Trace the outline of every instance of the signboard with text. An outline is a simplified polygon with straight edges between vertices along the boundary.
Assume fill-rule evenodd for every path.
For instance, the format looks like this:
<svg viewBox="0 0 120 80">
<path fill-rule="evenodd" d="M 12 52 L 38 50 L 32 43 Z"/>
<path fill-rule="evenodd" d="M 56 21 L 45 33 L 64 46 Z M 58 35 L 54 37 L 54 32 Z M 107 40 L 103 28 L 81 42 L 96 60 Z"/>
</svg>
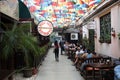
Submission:
<svg viewBox="0 0 120 80">
<path fill-rule="evenodd" d="M 45 20 L 47 21 L 43 21 L 39 23 L 37 29 L 40 34 L 44 36 L 49 36 L 53 31 L 53 24 L 49 21 Z"/>
</svg>

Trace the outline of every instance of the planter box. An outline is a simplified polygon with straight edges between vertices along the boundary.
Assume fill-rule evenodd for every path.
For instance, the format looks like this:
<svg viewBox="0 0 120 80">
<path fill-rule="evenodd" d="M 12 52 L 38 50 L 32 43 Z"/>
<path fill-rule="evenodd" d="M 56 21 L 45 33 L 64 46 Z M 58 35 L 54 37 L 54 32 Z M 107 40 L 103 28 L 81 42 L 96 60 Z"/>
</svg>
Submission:
<svg viewBox="0 0 120 80">
<path fill-rule="evenodd" d="M 105 42 L 109 44 L 111 43 L 111 40 L 106 40 Z"/>
<path fill-rule="evenodd" d="M 26 77 L 27 78 L 32 76 L 33 70 L 32 68 L 27 68 L 29 69 L 24 69 L 23 72 L 23 77 Z"/>
<path fill-rule="evenodd" d="M 99 40 L 100 43 L 104 43 L 104 40 Z"/>
</svg>

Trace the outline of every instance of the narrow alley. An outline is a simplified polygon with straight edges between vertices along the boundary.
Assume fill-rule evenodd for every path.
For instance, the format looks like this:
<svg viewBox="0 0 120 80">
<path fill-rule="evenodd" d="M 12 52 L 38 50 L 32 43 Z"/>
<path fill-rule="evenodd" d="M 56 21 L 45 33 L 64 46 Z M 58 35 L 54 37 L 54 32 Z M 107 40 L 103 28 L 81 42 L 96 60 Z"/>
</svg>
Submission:
<svg viewBox="0 0 120 80">
<path fill-rule="evenodd" d="M 73 62 L 66 58 L 68 57 L 64 55 L 59 55 L 59 62 L 56 62 L 54 57 L 53 48 L 51 48 L 48 52 L 48 54 L 45 59 L 45 60 L 42 65 L 41 67 L 40 65 L 39 71 L 37 75 L 35 80 L 84 80 L 80 74 L 79 71 L 76 70 L 75 66 L 72 66 Z"/>
</svg>

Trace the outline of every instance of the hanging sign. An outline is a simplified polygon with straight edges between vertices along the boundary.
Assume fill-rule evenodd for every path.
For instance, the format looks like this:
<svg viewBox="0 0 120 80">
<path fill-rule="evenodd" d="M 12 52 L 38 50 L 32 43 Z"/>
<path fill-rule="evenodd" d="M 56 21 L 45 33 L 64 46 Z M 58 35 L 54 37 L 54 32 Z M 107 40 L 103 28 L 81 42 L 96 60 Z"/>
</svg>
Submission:
<svg viewBox="0 0 120 80">
<path fill-rule="evenodd" d="M 39 23 L 37 29 L 40 34 L 44 36 L 49 36 L 53 31 L 53 24 L 49 21 L 43 21 Z"/>
</svg>

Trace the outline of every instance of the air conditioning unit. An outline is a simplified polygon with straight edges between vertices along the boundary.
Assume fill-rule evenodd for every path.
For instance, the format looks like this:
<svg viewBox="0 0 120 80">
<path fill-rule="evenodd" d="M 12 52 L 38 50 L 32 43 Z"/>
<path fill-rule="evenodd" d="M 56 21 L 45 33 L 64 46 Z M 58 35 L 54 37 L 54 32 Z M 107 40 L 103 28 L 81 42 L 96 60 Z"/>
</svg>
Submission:
<svg viewBox="0 0 120 80">
<path fill-rule="evenodd" d="M 78 33 L 71 33 L 71 40 L 78 40 Z"/>
</svg>

